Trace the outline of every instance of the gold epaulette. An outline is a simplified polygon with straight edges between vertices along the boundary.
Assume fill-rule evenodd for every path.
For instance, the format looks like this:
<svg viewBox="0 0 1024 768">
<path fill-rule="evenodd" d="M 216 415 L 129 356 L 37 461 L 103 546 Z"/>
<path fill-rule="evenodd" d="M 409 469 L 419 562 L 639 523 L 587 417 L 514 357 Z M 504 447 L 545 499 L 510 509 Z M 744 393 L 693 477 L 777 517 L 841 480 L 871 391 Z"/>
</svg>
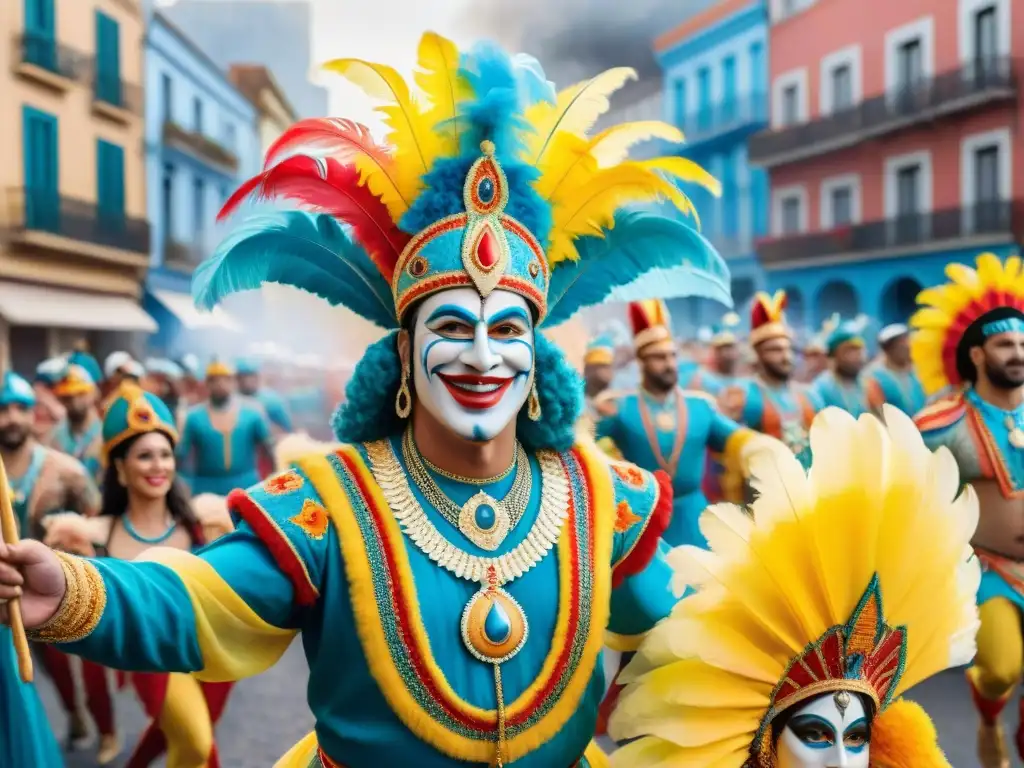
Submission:
<svg viewBox="0 0 1024 768">
<path fill-rule="evenodd" d="M 966 404 L 961 392 L 941 398 L 928 405 L 914 416 L 915 423 L 920 431 L 927 432 L 948 428 L 962 419 L 966 413 Z"/>
</svg>

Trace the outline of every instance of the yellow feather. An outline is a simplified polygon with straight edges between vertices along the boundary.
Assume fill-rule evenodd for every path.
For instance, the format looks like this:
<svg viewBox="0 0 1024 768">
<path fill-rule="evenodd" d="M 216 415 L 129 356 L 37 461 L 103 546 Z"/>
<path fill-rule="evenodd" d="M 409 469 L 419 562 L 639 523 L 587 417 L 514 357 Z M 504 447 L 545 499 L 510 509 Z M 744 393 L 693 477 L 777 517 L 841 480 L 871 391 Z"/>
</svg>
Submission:
<svg viewBox="0 0 1024 768">
<path fill-rule="evenodd" d="M 609 167 L 627 160 L 629 151 L 636 144 L 653 139 L 659 139 L 674 143 L 681 143 L 685 140 L 682 132 L 676 127 L 661 121 L 638 121 L 618 125 L 608 128 L 596 135 L 590 144 L 590 151 L 600 167 Z"/>
<path fill-rule="evenodd" d="M 426 32 L 421 38 L 418 51 L 418 64 L 414 79 L 421 92 L 429 101 L 430 107 L 425 116 L 426 123 L 441 137 L 441 151 L 444 156 L 454 156 L 459 150 L 460 125 L 458 119 L 457 105 L 472 94 L 470 87 L 459 74 L 459 51 L 453 42 L 433 32 Z"/>
<path fill-rule="evenodd" d="M 689 159 L 680 157 L 662 157 L 653 159 L 641 161 L 637 163 L 642 167 L 668 174 L 683 182 L 699 184 L 718 198 L 721 194 L 721 185 L 713 176 L 698 164 Z"/>
<path fill-rule="evenodd" d="M 539 165 L 556 134 L 560 132 L 566 132 L 584 136 L 610 107 L 609 97 L 630 80 L 636 80 L 637 74 L 633 68 L 612 68 L 588 80 L 566 88 L 557 95 L 555 105 L 543 100 L 528 108 L 524 117 L 533 131 L 526 136 L 523 158 L 526 162 Z"/>
<path fill-rule="evenodd" d="M 421 177 L 430 170 L 434 161 L 442 152 L 443 142 L 433 130 L 422 107 L 416 103 L 405 80 L 393 67 L 357 59 L 337 59 L 324 65 L 325 69 L 338 73 L 360 88 L 370 97 L 385 102 L 375 109 L 385 117 L 384 123 L 390 128 L 386 141 L 394 150 L 394 183 L 396 195 L 406 206 L 415 199 L 422 187 Z M 388 208 L 395 219 L 397 205 Z M 377 183 L 382 184 L 378 176 Z"/>
</svg>

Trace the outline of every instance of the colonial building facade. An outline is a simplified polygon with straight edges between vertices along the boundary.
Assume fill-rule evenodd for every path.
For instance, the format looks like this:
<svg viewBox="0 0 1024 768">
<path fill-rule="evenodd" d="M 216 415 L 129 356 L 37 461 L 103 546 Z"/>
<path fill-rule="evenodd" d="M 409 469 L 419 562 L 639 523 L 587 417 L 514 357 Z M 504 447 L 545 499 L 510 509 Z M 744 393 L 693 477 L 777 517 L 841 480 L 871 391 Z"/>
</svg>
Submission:
<svg viewBox="0 0 1024 768">
<path fill-rule="evenodd" d="M 769 172 L 771 183 L 771 233 L 757 248 L 771 287 L 789 291 L 792 316 L 814 327 L 834 311 L 850 316 L 862 313 L 882 323 L 907 321 L 920 288 L 939 282 L 946 263 L 971 261 L 979 251 L 1011 252 L 1021 236 L 1022 213 L 1020 109 L 1018 91 L 1024 36 L 1024 0 L 907 0 L 873 3 L 868 13 L 862 0 L 771 0 L 771 126 L 749 139 L 749 158 Z"/>
</svg>

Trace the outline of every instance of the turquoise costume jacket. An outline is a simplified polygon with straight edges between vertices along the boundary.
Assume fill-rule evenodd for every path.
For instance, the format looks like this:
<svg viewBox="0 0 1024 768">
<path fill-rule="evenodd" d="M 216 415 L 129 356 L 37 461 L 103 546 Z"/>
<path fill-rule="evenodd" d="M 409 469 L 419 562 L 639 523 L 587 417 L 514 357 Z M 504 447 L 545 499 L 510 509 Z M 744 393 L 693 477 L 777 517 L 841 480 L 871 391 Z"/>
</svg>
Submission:
<svg viewBox="0 0 1024 768">
<path fill-rule="evenodd" d="M 50 443 L 54 449 L 72 456 L 81 462 L 90 476 L 98 485 L 102 483 L 103 466 L 102 459 L 102 420 L 97 416 L 91 420 L 82 435 L 74 435 L 71 431 L 68 421 L 64 419 L 55 426 L 51 434 Z"/>
<path fill-rule="evenodd" d="M 165 562 L 94 562 L 106 591 L 106 608 L 89 634 L 65 649 L 109 665 L 140 670 L 200 671 L 204 680 L 255 674 L 275 662 L 299 629 L 311 670 L 308 700 L 315 717 L 320 760 L 282 764 L 371 768 L 400 761 L 424 768 L 487 767 L 494 755 L 497 699 L 494 668 L 471 655 L 458 631 L 465 607 L 482 588 L 435 563 L 402 531 L 399 511 L 388 508 L 373 457 L 389 446 L 345 446 L 326 457 L 313 457 L 229 500 L 244 522 L 196 556 L 164 552 Z M 496 557 L 521 549 L 545 503 L 567 513 L 554 549 L 503 587 L 520 606 L 529 630 L 520 651 L 499 666 L 506 716 L 506 765 L 527 768 L 590 765 L 583 756 L 593 734 L 604 683 L 601 655 L 606 628 L 622 633 L 644 633 L 671 610 L 670 569 L 658 553 L 658 541 L 672 508 L 667 480 L 581 447 L 564 454 L 545 453 L 531 456 L 532 494 L 521 520 L 495 552 L 479 551 L 413 489 L 415 500 L 442 538 L 469 555 Z M 542 476 L 554 465 L 568 494 L 541 496 Z M 478 489 L 436 478 L 456 504 Z M 392 471 L 405 478 L 398 440 L 394 440 Z M 508 478 L 486 489 L 499 499 L 512 481 Z"/>
<path fill-rule="evenodd" d="M 875 382 L 880 391 L 883 402 L 893 405 L 908 415 L 913 416 L 920 412 L 926 404 L 927 398 L 924 390 L 915 372 L 911 371 L 901 372 L 893 370 L 882 364 L 872 368 L 866 375 Z"/>
<path fill-rule="evenodd" d="M 795 454 L 803 467 L 809 468 L 811 464 L 811 453 L 809 439 L 809 430 L 815 414 L 823 408 L 815 390 L 793 383 L 783 387 L 771 387 L 764 381 L 758 378 L 744 380 L 735 387 L 737 402 L 731 404 L 730 413 L 738 413 L 740 423 L 782 441 Z"/>
<path fill-rule="evenodd" d="M 873 378 L 863 374 L 851 385 L 839 380 L 832 371 L 825 371 L 817 377 L 811 385 L 811 389 L 822 407 L 838 407 L 856 417 L 864 413 L 872 413 L 877 411 L 883 403 L 879 386 Z"/>
<path fill-rule="evenodd" d="M 260 450 L 271 451 L 271 432 L 266 416 L 258 405 L 240 397 L 232 403 L 237 409 L 237 418 L 231 431 L 224 433 L 214 428 L 209 413 L 210 404 L 204 403 L 191 407 L 186 416 L 177 450 L 183 478 L 189 485 L 193 494 L 209 493 L 224 495 L 237 488 L 245 488 L 259 481 L 257 464 Z"/>
<path fill-rule="evenodd" d="M 682 412 L 677 413 L 675 399 L 671 396 L 661 405 L 644 392 L 626 395 L 619 400 L 617 412 L 601 420 L 597 426 L 597 437 L 611 439 L 626 460 L 649 470 L 661 469 L 670 474 L 674 495 L 672 520 L 663 536 L 670 546 L 688 544 L 706 547 L 706 541 L 698 528 L 698 519 L 708 503 L 703 487 L 708 452 L 724 454 L 723 463 L 730 465 L 737 461 L 738 451 L 751 433 L 719 412 L 713 398 L 707 393 L 682 390 Z M 641 396 L 649 409 L 652 424 L 646 425 L 641 409 Z M 681 444 L 674 466 L 670 462 L 674 449 Z M 735 499 L 735 488 L 728 492 Z"/>
<path fill-rule="evenodd" d="M 271 424 L 286 433 L 292 433 L 294 429 L 290 411 L 284 398 L 274 390 L 262 386 L 255 394 L 255 398 L 262 406 Z"/>
</svg>

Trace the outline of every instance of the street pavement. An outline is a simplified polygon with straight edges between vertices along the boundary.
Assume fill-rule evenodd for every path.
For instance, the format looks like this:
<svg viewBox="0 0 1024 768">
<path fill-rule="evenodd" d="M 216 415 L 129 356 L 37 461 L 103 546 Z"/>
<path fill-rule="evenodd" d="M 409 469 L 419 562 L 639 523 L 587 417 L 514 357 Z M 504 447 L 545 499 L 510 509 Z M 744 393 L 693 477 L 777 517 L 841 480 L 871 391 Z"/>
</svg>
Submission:
<svg viewBox="0 0 1024 768">
<path fill-rule="evenodd" d="M 305 705 L 305 692 L 308 674 L 300 643 L 296 641 L 275 668 L 260 676 L 240 683 L 233 693 L 217 733 L 223 768 L 271 768 L 276 760 L 312 728 L 312 718 Z M 942 745 L 954 768 L 977 768 L 978 764 L 974 755 L 976 717 L 970 704 L 962 671 L 949 671 L 919 686 L 912 696 L 927 709 L 935 721 Z M 126 753 L 115 766 L 120 767 L 145 724 L 144 719 L 132 693 L 124 692 L 118 698 L 118 721 L 126 737 Z M 52 721 L 63 732 L 63 719 L 49 683 L 43 679 L 39 686 Z M 69 756 L 68 768 L 91 768 L 95 765 L 92 752 L 84 751 Z M 1016 716 L 1016 706 L 1007 706 L 1008 715 Z M 1013 768 L 1021 768 L 1021 763 L 1014 761 Z"/>
</svg>

